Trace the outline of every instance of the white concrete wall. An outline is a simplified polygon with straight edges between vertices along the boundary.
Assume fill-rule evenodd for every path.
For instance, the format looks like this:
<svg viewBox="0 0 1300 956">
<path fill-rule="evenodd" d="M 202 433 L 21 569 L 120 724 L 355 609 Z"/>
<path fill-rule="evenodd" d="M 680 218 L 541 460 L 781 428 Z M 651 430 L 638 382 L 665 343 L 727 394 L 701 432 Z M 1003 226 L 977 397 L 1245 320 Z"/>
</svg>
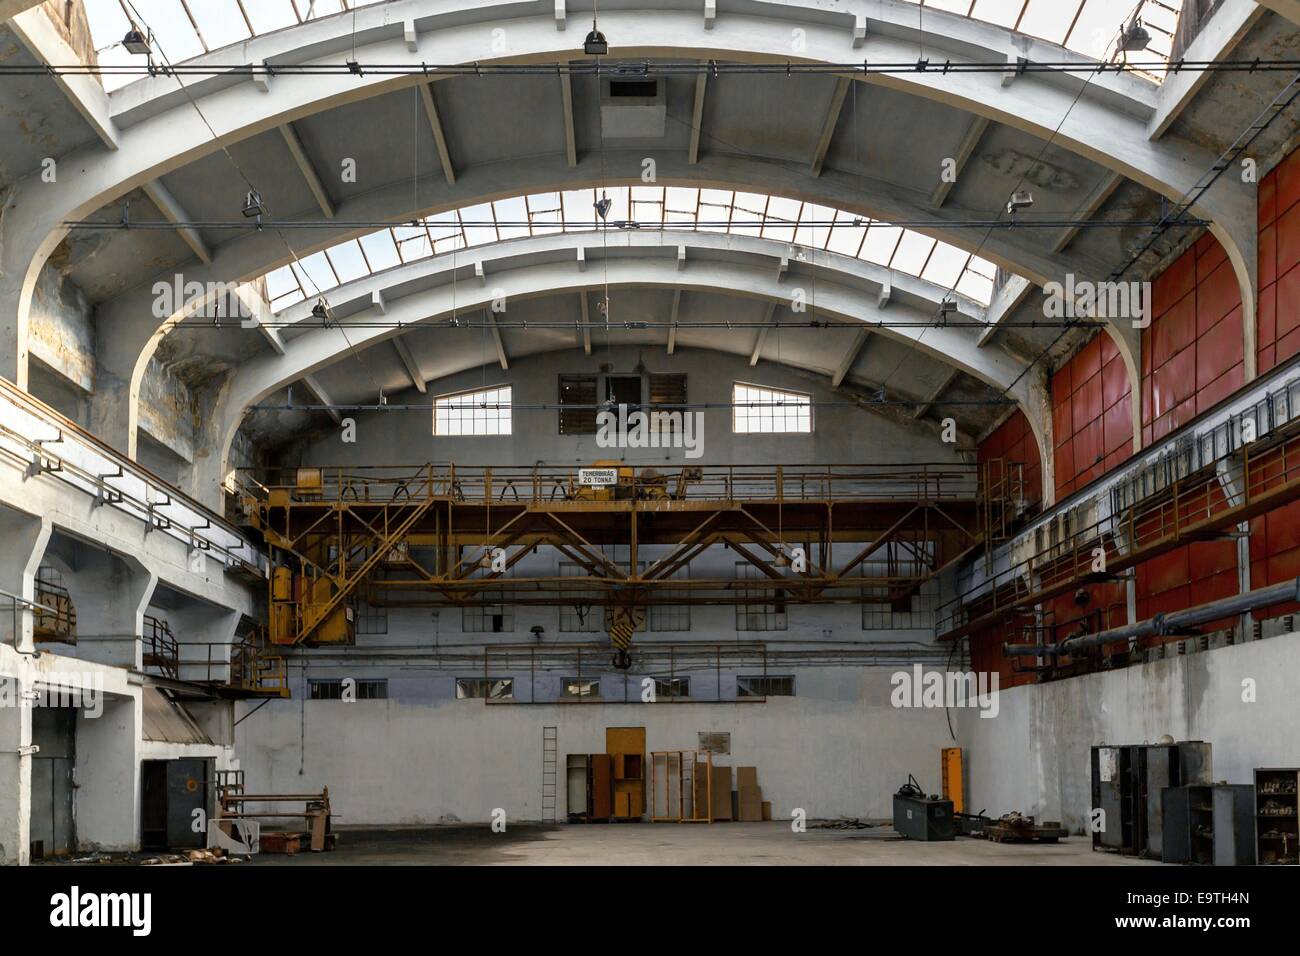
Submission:
<svg viewBox="0 0 1300 956">
<path fill-rule="evenodd" d="M 811 817 L 889 817 L 892 794 L 913 772 L 926 788 L 938 790 L 940 750 L 951 742 L 943 709 L 895 709 L 890 702 L 892 668 L 818 668 L 797 671 L 796 697 L 769 699 L 767 703 L 488 704 L 481 700 L 274 701 L 237 726 L 236 753 L 251 791 L 308 792 L 327 786 L 340 824 L 417 824 L 456 820 L 484 822 L 498 806 L 514 820 L 541 820 L 543 726 L 558 727 L 559 813 L 564 814 L 564 755 L 604 751 L 606 726 L 646 726 L 648 750 L 695 749 L 700 731 L 731 732 L 732 755 L 719 763 L 757 767 L 764 798 L 773 802 L 773 815 L 787 818 L 794 807 L 804 808 Z"/>
<path fill-rule="evenodd" d="M 982 719 L 967 711 L 961 714 L 958 733 L 966 753 L 970 805 L 996 815 L 1015 810 L 1062 822 L 1071 829 L 1083 833 L 1090 807 L 1090 746 L 1154 742 L 1167 733 L 1177 739 L 1200 739 L 1213 744 L 1213 778 L 1233 783 L 1253 783 L 1253 768 L 1271 766 L 1300 767 L 1300 698 L 1293 684 L 1300 671 L 1300 634 L 1292 634 L 1077 678 L 1004 690 L 1000 695 L 1000 712 L 996 719 Z M 1242 700 L 1246 681 L 1254 681 L 1255 702 Z"/>
</svg>

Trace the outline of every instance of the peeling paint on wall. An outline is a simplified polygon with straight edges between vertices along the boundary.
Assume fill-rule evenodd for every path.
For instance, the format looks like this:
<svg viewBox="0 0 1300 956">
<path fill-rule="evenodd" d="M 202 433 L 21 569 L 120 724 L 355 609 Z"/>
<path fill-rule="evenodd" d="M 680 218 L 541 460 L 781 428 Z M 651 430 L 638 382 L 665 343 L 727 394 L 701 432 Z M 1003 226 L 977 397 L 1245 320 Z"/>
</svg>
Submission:
<svg viewBox="0 0 1300 956">
<path fill-rule="evenodd" d="M 159 443 L 188 463 L 194 461 L 196 443 L 196 425 L 198 413 L 191 391 L 165 367 L 151 360 L 143 377 L 139 399 L 139 428 Z"/>
<path fill-rule="evenodd" d="M 94 345 L 94 332 L 91 320 L 93 308 L 81 291 L 48 264 L 39 275 L 33 294 L 29 324 L 29 351 L 52 370 L 83 391 L 90 392 L 94 389 L 96 365 Z"/>
</svg>

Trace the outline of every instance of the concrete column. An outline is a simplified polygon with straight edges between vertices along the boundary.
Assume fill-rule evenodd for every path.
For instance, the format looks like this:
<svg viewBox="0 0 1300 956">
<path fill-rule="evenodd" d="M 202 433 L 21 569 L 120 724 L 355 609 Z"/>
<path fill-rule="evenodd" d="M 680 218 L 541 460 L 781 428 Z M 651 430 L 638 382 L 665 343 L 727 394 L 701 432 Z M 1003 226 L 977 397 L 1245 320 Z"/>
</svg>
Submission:
<svg viewBox="0 0 1300 956">
<path fill-rule="evenodd" d="M 32 742 L 32 709 L 24 694 L 32 685 L 19 676 L 22 672 L 21 657 L 10 647 L 0 645 L 0 719 L 0 865 L 26 865 L 29 861 L 31 803 L 31 757 L 27 750 Z"/>
<path fill-rule="evenodd" d="M 86 564 L 69 583 L 78 613 L 78 637 L 77 656 L 84 660 L 139 670 L 142 666 L 143 617 L 157 584 L 157 577 L 133 558 L 112 554 L 88 552 Z"/>
<path fill-rule="evenodd" d="M 0 506 L 0 540 L 4 540 L 4 547 L 0 549 L 0 588 L 29 601 L 35 598 L 35 575 L 46 549 L 53 528 L 48 519 Z M 30 609 L 17 608 L 8 599 L 0 598 L 0 639 L 24 653 L 33 651 L 33 616 Z"/>
</svg>

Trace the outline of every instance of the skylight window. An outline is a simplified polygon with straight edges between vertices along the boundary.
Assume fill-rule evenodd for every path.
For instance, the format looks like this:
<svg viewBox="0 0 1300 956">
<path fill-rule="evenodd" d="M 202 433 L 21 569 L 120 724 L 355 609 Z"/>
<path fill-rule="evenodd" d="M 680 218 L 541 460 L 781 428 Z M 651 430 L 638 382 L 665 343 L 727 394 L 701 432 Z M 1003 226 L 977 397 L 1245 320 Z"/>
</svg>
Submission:
<svg viewBox="0 0 1300 956">
<path fill-rule="evenodd" d="M 121 47 L 121 41 L 135 21 L 140 30 L 153 30 L 156 46 L 172 64 L 180 63 L 209 52 L 287 27 L 385 1 L 381 0 L 128 0 L 87 0 L 85 8 L 99 63 L 103 66 L 137 66 L 141 61 Z M 136 80 L 136 76 L 115 74 L 103 76 L 105 88 L 111 91 Z"/>
<path fill-rule="evenodd" d="M 925 279 L 986 306 L 990 300 L 996 268 L 992 262 L 915 232 L 812 203 L 730 190 L 638 186 L 542 193 L 485 203 L 439 214 L 414 225 L 393 226 L 357 240 L 352 239 L 271 273 L 267 280 L 275 312 L 306 299 L 313 299 L 361 275 L 373 274 L 404 263 L 503 240 L 563 232 L 595 231 L 594 205 L 598 197 L 607 195 L 612 203 L 606 221 L 612 224 L 628 221 L 632 213 L 639 229 L 682 229 L 761 237 L 864 260 Z"/>
<path fill-rule="evenodd" d="M 1170 57 L 1184 0 L 906 0 L 926 10 L 943 11 L 987 22 L 1056 44 L 1095 60 L 1108 61 L 1114 57 L 1121 28 L 1127 24 L 1136 9 L 1151 37 L 1147 50 L 1128 54 L 1130 60 L 1167 62 Z"/>
</svg>

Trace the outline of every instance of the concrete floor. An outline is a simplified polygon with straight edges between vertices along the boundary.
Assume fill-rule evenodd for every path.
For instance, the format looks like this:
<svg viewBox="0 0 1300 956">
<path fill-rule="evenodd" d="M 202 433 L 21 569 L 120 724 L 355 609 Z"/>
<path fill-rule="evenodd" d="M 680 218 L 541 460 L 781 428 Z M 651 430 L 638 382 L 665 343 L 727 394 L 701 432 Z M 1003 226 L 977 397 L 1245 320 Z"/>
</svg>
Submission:
<svg viewBox="0 0 1300 956">
<path fill-rule="evenodd" d="M 1156 866 L 1160 863 L 1092 851 L 1087 837 L 1072 837 L 1055 845 L 1013 845 L 968 838 L 942 843 L 918 843 L 901 840 L 888 825 L 868 830 L 826 830 L 813 828 L 796 835 L 785 822 L 705 825 L 647 824 L 597 825 L 511 825 L 506 833 L 493 833 L 486 825 L 378 830 L 340 830 L 337 850 L 330 853 L 254 857 L 255 865 L 856 865 L 995 866 L 999 865 Z"/>
</svg>

